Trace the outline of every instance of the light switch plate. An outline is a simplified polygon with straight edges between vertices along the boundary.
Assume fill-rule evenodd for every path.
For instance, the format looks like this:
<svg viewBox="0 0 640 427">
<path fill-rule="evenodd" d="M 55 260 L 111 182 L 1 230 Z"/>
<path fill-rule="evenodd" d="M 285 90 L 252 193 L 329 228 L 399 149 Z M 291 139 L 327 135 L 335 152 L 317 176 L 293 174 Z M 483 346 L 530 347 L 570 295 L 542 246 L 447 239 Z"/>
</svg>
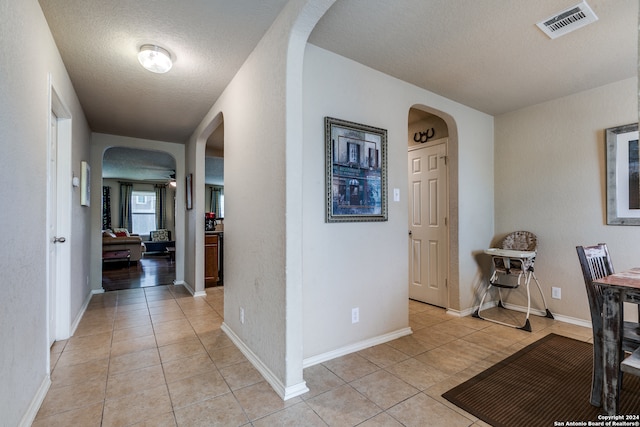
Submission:
<svg viewBox="0 0 640 427">
<path fill-rule="evenodd" d="M 400 189 L 398 188 L 394 188 L 393 195 L 395 203 L 400 201 Z"/>
</svg>

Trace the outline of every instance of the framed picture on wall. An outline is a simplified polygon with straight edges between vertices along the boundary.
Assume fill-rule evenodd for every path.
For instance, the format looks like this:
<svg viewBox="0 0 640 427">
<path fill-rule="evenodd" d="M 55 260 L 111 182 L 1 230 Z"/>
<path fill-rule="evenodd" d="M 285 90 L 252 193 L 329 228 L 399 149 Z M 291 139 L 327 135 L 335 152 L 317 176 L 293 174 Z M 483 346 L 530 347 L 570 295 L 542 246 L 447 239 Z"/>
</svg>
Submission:
<svg viewBox="0 0 640 427">
<path fill-rule="evenodd" d="M 325 117 L 326 193 L 326 222 L 350 222 L 387 221 L 387 130 L 329 117 Z"/>
<path fill-rule="evenodd" d="M 606 172 L 607 194 L 607 225 L 640 225 L 640 150 L 638 128 L 638 123 L 606 129 Z"/>
<path fill-rule="evenodd" d="M 89 207 L 90 205 L 90 165 L 85 161 L 81 161 L 81 166 L 80 189 L 81 187 L 80 201 L 81 205 Z"/>
<path fill-rule="evenodd" d="M 193 207 L 192 202 L 192 174 L 188 174 L 186 177 L 186 209 L 190 211 Z"/>
</svg>

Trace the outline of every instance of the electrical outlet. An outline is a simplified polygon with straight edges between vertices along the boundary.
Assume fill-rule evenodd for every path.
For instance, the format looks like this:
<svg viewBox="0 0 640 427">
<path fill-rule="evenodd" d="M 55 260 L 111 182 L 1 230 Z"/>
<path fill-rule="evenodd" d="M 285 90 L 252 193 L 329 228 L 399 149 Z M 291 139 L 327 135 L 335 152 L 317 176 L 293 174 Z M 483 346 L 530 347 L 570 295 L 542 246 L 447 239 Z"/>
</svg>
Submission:
<svg viewBox="0 0 640 427">
<path fill-rule="evenodd" d="M 359 309 L 357 306 L 356 308 L 352 308 L 352 324 L 358 323 L 359 321 Z"/>
<path fill-rule="evenodd" d="M 241 324 L 244 324 L 245 320 L 245 317 L 244 308 L 241 307 L 240 310 L 240 320 Z"/>
<path fill-rule="evenodd" d="M 555 299 L 561 299 L 561 288 L 557 287 L 552 287 L 552 298 Z"/>
</svg>

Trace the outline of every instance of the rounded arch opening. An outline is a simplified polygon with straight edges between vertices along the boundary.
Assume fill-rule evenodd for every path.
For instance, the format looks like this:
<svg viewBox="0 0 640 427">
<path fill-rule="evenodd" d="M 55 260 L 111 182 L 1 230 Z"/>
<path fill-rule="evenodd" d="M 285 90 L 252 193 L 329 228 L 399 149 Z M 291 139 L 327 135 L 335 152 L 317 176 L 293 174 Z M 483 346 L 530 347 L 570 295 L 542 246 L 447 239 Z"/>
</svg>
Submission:
<svg viewBox="0 0 640 427">
<path fill-rule="evenodd" d="M 445 142 L 446 147 L 445 162 L 446 160 L 447 199 L 446 203 L 447 253 L 446 273 L 447 293 L 445 308 L 459 310 L 460 306 L 459 285 L 459 264 L 458 183 L 458 135 L 456 121 L 451 115 L 423 104 L 415 104 L 410 107 L 407 115 L 408 119 L 408 137 L 407 146 L 408 150 L 419 148 L 420 145 L 430 145 Z"/>
<path fill-rule="evenodd" d="M 164 150 L 134 148 L 126 145 L 106 146 L 102 151 L 101 176 L 102 205 L 101 203 L 102 254 L 115 251 L 126 249 L 129 253 L 129 262 L 134 265 L 146 262 L 159 262 L 160 258 L 145 262 L 143 258 L 159 253 L 164 256 L 167 247 L 175 247 L 176 225 L 176 176 L 177 162 L 174 155 Z M 108 291 L 142 286 L 142 275 L 129 275 L 126 283 L 110 278 L 105 281 L 107 270 L 113 270 L 113 265 L 102 262 L 101 267 L 103 288 Z M 175 263 L 172 268 L 164 272 L 162 277 L 157 278 L 157 284 L 176 281 Z M 126 229 L 131 236 L 123 241 L 108 238 L 113 235 L 119 236 L 120 229 Z M 166 238 L 166 242 L 152 242 L 151 233 L 162 233 Z M 147 277 L 146 283 L 150 283 Z"/>
<path fill-rule="evenodd" d="M 223 234 L 218 234 L 216 261 L 214 267 L 207 251 L 207 233 L 222 231 L 224 216 L 224 145 L 225 139 L 224 114 L 219 111 L 206 117 L 196 134 L 194 146 L 195 154 L 195 163 L 192 168 L 193 172 L 193 209 L 188 212 L 189 229 L 191 245 L 187 248 L 188 272 L 187 281 L 194 284 L 194 295 L 203 295 L 205 287 L 223 285 Z M 211 217 L 212 212 L 216 213 L 215 224 Z M 197 256 L 205 248 L 205 257 Z"/>
</svg>

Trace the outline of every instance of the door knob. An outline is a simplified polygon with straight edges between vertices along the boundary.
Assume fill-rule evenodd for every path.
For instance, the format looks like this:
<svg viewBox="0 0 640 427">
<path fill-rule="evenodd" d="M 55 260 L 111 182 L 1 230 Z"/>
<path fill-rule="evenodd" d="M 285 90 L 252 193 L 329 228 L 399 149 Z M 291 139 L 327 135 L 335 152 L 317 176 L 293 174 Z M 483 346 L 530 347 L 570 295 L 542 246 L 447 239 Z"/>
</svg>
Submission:
<svg viewBox="0 0 640 427">
<path fill-rule="evenodd" d="M 412 231 L 410 230 L 409 229 L 408 235 L 411 236 L 412 235 Z"/>
<path fill-rule="evenodd" d="M 67 240 L 66 239 L 65 237 L 55 237 L 54 235 L 53 242 L 54 243 L 63 243 Z"/>
</svg>

